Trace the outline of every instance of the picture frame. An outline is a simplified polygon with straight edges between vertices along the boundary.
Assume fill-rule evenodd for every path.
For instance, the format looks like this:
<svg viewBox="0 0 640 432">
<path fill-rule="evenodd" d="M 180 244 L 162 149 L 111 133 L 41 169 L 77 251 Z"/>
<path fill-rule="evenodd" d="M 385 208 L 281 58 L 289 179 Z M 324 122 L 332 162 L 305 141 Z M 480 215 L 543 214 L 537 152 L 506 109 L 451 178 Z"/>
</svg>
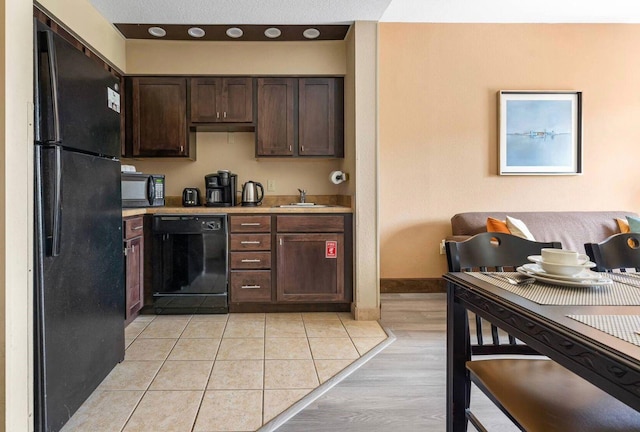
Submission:
<svg viewBox="0 0 640 432">
<path fill-rule="evenodd" d="M 499 91 L 499 175 L 577 175 L 582 173 L 582 92 L 576 91 Z"/>
</svg>

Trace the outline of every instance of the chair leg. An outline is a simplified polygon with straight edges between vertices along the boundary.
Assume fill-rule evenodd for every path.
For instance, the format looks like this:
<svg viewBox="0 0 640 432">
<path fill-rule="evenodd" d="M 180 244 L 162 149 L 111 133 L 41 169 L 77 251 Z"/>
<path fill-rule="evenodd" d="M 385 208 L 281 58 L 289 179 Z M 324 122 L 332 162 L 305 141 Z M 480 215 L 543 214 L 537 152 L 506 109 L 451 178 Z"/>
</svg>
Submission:
<svg viewBox="0 0 640 432">
<path fill-rule="evenodd" d="M 479 432 L 488 432 L 488 431 L 477 418 L 471 411 L 470 409 L 466 409 L 465 414 L 467 419 L 478 431 Z"/>
<path fill-rule="evenodd" d="M 447 298 L 447 403 L 447 432 L 458 432 L 467 431 L 468 421 L 465 414 L 465 409 L 469 402 L 468 391 L 470 387 L 470 375 L 465 365 L 470 356 L 468 315 L 465 308 L 460 304 L 454 301 L 454 293 L 455 285 L 448 283 L 447 288 L 448 293 Z"/>
</svg>

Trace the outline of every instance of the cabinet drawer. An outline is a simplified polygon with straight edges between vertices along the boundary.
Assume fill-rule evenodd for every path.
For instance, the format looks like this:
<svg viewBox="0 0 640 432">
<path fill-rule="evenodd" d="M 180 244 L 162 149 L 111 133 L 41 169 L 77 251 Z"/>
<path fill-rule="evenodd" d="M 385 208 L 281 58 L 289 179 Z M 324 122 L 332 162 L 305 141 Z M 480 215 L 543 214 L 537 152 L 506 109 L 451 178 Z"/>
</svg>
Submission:
<svg viewBox="0 0 640 432">
<path fill-rule="evenodd" d="M 232 302 L 271 301 L 271 271 L 240 271 L 240 272 L 230 272 L 230 296 Z"/>
<path fill-rule="evenodd" d="M 124 239 L 127 240 L 136 237 L 143 236 L 143 216 L 138 216 L 125 219 L 124 220 Z"/>
<path fill-rule="evenodd" d="M 266 252 L 230 252 L 230 259 L 231 269 L 271 269 L 271 251 Z"/>
<path fill-rule="evenodd" d="M 344 232 L 344 216 L 326 215 L 316 215 L 310 216 L 306 215 L 302 216 L 294 215 L 287 215 L 285 216 L 277 216 L 276 222 L 277 232 L 301 232 L 305 233 L 318 232 Z"/>
<path fill-rule="evenodd" d="M 248 251 L 271 250 L 271 234 L 230 234 L 230 251 Z"/>
<path fill-rule="evenodd" d="M 258 215 L 246 216 L 230 216 L 230 220 L 229 224 L 230 228 L 230 232 L 235 233 L 264 232 L 271 232 L 271 217 L 268 215 Z"/>
</svg>

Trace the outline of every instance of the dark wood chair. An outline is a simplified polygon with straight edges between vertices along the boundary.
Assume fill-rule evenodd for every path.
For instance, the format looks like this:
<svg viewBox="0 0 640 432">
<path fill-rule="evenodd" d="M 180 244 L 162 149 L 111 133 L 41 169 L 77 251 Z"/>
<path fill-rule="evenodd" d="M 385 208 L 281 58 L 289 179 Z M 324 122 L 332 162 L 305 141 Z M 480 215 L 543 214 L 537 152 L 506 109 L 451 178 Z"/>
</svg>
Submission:
<svg viewBox="0 0 640 432">
<path fill-rule="evenodd" d="M 516 267 L 529 262 L 527 257 L 531 255 L 540 255 L 541 248 L 561 248 L 561 242 L 534 242 L 508 234 L 500 233 L 481 233 L 465 241 L 459 242 L 449 242 L 445 243 L 448 267 L 450 272 L 469 271 L 515 271 Z M 539 354 L 527 346 L 517 342 L 513 336 L 507 335 L 508 343 L 502 344 L 497 326 L 490 324 L 491 343 L 485 343 L 483 331 L 484 325 L 480 317 L 476 316 L 475 323 L 476 343 L 471 345 L 471 355 L 496 354 Z"/>
<path fill-rule="evenodd" d="M 595 271 L 606 272 L 617 270 L 624 272 L 628 269 L 633 269 L 637 272 L 640 271 L 640 233 L 623 233 L 621 234 L 616 234 L 599 243 L 585 243 L 585 250 L 591 261 L 596 264 Z"/>
<path fill-rule="evenodd" d="M 510 338 L 505 347 L 495 335 L 492 327 L 492 343 L 483 343 L 481 332 L 477 332 L 478 345 L 473 345 L 467 328 L 467 379 L 472 382 L 519 428 L 524 431 L 557 432 L 640 431 L 640 413 L 629 407 L 551 360 L 534 358 L 505 358 L 502 353 L 532 354 L 536 352 Z M 502 233 L 482 233 L 462 242 L 446 242 L 446 248 L 449 271 L 505 271 L 526 263 L 528 255 L 538 255 L 543 247 L 561 248 L 560 242 L 545 243 L 533 242 Z M 470 409 L 470 385 L 467 385 L 465 413 L 467 419 L 480 432 L 488 431 Z M 490 359 L 482 360 L 474 358 L 483 355 L 496 355 Z M 481 324 L 476 316 L 476 327 Z"/>
</svg>

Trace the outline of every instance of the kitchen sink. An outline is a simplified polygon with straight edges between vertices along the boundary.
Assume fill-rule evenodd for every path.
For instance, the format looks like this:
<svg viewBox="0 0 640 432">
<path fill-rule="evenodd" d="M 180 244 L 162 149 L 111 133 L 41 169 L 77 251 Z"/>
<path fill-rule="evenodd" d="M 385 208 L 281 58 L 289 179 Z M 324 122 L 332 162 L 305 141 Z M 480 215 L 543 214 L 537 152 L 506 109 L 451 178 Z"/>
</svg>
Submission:
<svg viewBox="0 0 640 432">
<path fill-rule="evenodd" d="M 311 203 L 292 203 L 290 204 L 277 205 L 273 207 L 280 208 L 315 208 L 334 207 L 331 205 L 326 205 Z"/>
</svg>

